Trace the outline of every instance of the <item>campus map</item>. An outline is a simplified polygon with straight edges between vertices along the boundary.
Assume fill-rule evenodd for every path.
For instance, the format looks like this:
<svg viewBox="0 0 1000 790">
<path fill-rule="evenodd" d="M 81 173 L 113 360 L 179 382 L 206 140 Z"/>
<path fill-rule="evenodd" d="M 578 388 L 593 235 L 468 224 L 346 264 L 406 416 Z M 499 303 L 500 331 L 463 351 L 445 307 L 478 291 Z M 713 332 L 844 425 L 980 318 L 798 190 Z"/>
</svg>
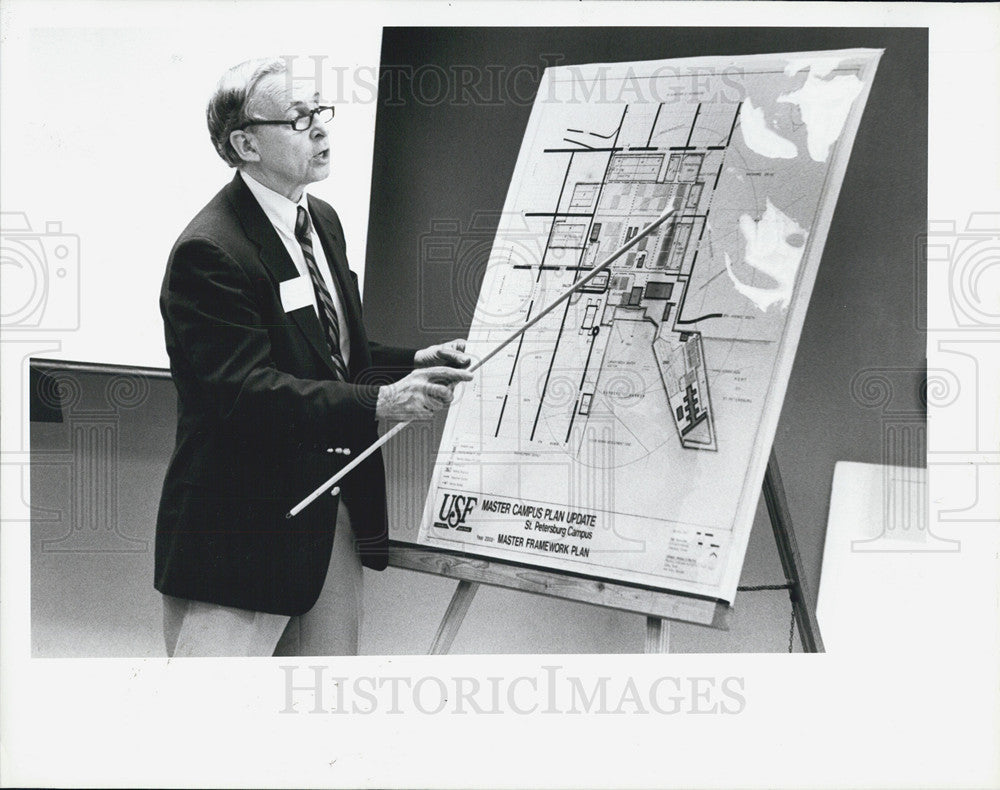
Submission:
<svg viewBox="0 0 1000 790">
<path fill-rule="evenodd" d="M 450 408 L 419 533 L 424 544 L 732 602 L 804 315 L 840 185 L 880 51 L 846 51 L 557 67 L 547 69 L 539 87 L 484 278 L 468 343 L 470 355 L 481 359 L 672 206 L 673 216 L 481 367 Z"/>
</svg>

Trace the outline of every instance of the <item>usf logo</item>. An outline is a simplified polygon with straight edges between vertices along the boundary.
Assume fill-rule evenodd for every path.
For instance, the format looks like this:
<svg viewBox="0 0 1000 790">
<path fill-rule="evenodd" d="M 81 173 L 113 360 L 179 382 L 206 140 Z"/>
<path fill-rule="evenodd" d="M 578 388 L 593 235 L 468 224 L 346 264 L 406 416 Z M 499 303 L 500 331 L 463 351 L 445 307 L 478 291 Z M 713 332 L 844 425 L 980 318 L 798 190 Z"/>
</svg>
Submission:
<svg viewBox="0 0 1000 790">
<path fill-rule="evenodd" d="M 464 532 L 471 532 L 471 527 L 465 525 L 466 518 L 478 502 L 477 498 L 462 495 L 444 494 L 438 515 L 440 520 L 433 523 L 436 528 L 453 529 Z"/>
</svg>

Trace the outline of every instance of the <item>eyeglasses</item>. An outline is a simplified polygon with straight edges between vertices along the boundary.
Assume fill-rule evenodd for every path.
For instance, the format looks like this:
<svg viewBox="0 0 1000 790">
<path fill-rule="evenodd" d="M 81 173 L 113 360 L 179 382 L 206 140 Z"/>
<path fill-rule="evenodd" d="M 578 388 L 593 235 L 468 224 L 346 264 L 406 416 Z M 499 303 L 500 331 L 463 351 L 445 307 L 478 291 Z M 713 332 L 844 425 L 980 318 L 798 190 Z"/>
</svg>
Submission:
<svg viewBox="0 0 1000 790">
<path fill-rule="evenodd" d="M 254 125 L 288 125 L 295 131 L 305 131 L 313 127 L 313 118 L 317 118 L 321 123 L 326 124 L 333 119 L 335 112 L 335 106 L 321 105 L 313 109 L 306 114 L 300 115 L 291 120 L 275 120 L 251 119 L 242 128 Z"/>
</svg>

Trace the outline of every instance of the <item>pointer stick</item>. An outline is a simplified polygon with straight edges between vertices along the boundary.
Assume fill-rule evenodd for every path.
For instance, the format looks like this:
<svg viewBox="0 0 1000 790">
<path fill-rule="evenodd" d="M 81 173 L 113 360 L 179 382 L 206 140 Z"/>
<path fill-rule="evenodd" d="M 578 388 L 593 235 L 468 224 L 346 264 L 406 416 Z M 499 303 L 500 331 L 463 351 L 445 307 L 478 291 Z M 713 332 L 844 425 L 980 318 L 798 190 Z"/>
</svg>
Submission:
<svg viewBox="0 0 1000 790">
<path fill-rule="evenodd" d="M 501 342 L 487 354 L 468 369 L 471 374 L 504 348 L 523 334 L 558 306 L 611 265 L 615 261 L 670 218 L 675 212 L 672 200 L 670 206 L 655 220 L 572 286 L 531 320 L 519 328 Z M 394 426 L 375 442 L 295 506 L 286 514 L 286 518 L 292 518 L 332 487 L 373 453 L 388 442 L 393 437 L 409 425 L 412 420 L 407 420 Z"/>
</svg>

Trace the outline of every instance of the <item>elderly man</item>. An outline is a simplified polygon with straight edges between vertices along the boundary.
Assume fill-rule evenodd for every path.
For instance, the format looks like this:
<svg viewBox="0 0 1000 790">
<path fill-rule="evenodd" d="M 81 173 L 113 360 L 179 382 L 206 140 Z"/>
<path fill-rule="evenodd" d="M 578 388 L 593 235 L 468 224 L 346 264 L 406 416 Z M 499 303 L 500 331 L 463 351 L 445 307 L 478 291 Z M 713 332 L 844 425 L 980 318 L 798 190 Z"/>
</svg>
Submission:
<svg viewBox="0 0 1000 790">
<path fill-rule="evenodd" d="M 305 193 L 305 186 L 328 177 L 332 152 L 326 127 L 335 110 L 291 87 L 284 60 L 241 63 L 224 74 L 207 108 L 208 129 L 218 154 L 237 171 L 234 178 L 192 220 L 171 250 L 160 298 L 171 371 L 179 395 L 176 444 L 165 478 L 157 522 L 154 585 L 164 596 L 164 634 L 169 655 L 336 655 L 357 653 L 361 600 L 362 565 L 379 571 L 387 565 L 387 531 L 382 457 L 373 454 L 343 481 L 342 485 L 291 520 L 284 518 L 290 506 L 377 438 L 377 419 L 425 417 L 449 404 L 456 384 L 471 378 L 462 340 L 415 351 L 370 343 L 363 327 L 356 275 L 348 268 L 342 226 L 332 206 Z"/>
</svg>

